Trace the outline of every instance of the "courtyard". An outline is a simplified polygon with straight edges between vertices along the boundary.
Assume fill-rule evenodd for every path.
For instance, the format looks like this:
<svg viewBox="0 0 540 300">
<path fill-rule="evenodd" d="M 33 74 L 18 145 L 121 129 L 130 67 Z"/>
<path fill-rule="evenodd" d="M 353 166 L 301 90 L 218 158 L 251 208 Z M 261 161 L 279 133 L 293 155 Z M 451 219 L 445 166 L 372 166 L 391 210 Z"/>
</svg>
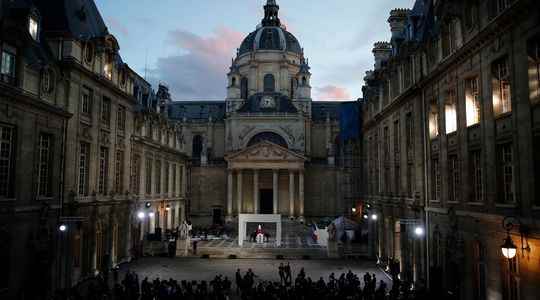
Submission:
<svg viewBox="0 0 540 300">
<path fill-rule="evenodd" d="M 371 274 L 375 274 L 378 280 L 383 280 L 391 287 L 391 282 L 387 275 L 378 268 L 373 261 L 365 260 L 293 260 L 289 261 L 285 260 L 265 259 L 211 259 L 189 258 L 175 258 L 151 257 L 149 258 L 144 258 L 122 266 L 122 273 L 128 270 L 136 272 L 141 280 L 147 277 L 151 280 L 157 278 L 168 280 L 172 278 L 178 281 L 185 280 L 210 281 L 217 275 L 227 276 L 232 281 L 234 281 L 236 269 L 240 269 L 243 274 L 250 268 L 257 275 L 255 281 L 279 281 L 278 268 L 281 263 L 290 264 L 294 279 L 303 267 L 307 275 L 315 281 L 322 277 L 327 281 L 330 274 L 334 273 L 336 277 L 350 270 L 361 278 L 367 271 Z"/>
</svg>

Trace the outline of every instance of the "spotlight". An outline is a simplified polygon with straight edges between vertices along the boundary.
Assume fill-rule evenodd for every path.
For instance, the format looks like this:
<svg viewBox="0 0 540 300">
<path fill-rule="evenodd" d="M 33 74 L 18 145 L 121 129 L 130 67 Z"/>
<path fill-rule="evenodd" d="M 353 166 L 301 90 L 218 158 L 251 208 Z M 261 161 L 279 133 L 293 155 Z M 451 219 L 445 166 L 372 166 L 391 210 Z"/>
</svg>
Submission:
<svg viewBox="0 0 540 300">
<path fill-rule="evenodd" d="M 364 213 L 363 218 L 367 220 L 369 218 L 367 214 L 365 214 Z"/>
<path fill-rule="evenodd" d="M 143 220 L 145 217 L 145 213 L 143 212 L 139 212 L 138 215 L 137 215 L 140 220 Z"/>
<path fill-rule="evenodd" d="M 373 221 L 376 221 L 378 218 L 379 217 L 375 214 L 374 213 L 371 217 Z"/>
<path fill-rule="evenodd" d="M 146 202 L 145 204 L 146 208 L 150 208 L 151 207 L 151 203 L 150 202 Z"/>
<path fill-rule="evenodd" d="M 417 226 L 415 229 L 415 234 L 418 236 L 422 236 L 424 234 L 424 230 L 421 226 Z"/>
<path fill-rule="evenodd" d="M 149 217 L 154 217 L 155 215 L 155 213 L 153 212 L 149 212 L 148 216 L 149 214 Z"/>
<path fill-rule="evenodd" d="M 65 232 L 67 229 L 67 225 L 63 224 L 62 223 L 59 227 L 59 229 L 61 232 Z"/>
<path fill-rule="evenodd" d="M 354 207 L 350 210 L 352 210 L 352 213 L 356 213 L 357 209 Z"/>
</svg>

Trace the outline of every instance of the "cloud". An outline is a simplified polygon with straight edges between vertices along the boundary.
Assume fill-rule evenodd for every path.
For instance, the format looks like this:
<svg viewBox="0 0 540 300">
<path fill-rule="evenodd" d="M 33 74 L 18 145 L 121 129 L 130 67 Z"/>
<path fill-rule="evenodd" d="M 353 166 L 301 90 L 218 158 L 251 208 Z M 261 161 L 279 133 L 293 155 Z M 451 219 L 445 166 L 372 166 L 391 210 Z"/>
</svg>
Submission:
<svg viewBox="0 0 540 300">
<path fill-rule="evenodd" d="M 315 100 L 351 100 L 351 96 L 348 90 L 345 88 L 332 85 L 325 85 L 327 86 L 319 87 L 315 87 Z"/>
<path fill-rule="evenodd" d="M 120 33 L 122 35 L 127 36 L 125 37 L 129 36 L 129 31 L 127 27 L 122 24 L 119 20 L 114 17 L 107 17 L 106 22 L 107 20 L 108 25 L 111 27 L 112 31 Z"/>
<path fill-rule="evenodd" d="M 244 34 L 223 26 L 215 29 L 211 35 L 204 37 L 185 30 L 175 30 L 170 32 L 166 42 L 178 50 L 179 54 L 158 59 L 154 70 L 150 74 L 154 80 L 166 82 L 170 87 L 175 100 L 206 99 L 225 99 L 227 80 L 226 75 L 233 56 L 242 41 Z"/>
</svg>

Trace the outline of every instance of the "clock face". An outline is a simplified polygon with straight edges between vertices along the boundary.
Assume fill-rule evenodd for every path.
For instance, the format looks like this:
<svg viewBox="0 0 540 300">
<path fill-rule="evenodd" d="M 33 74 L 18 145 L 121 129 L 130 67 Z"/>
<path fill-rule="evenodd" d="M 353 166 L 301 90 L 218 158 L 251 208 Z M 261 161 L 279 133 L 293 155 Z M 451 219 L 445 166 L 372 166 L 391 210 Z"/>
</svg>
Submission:
<svg viewBox="0 0 540 300">
<path fill-rule="evenodd" d="M 261 99 L 260 106 L 262 108 L 274 108 L 275 106 L 275 102 L 274 98 L 269 96 L 266 96 Z"/>
</svg>

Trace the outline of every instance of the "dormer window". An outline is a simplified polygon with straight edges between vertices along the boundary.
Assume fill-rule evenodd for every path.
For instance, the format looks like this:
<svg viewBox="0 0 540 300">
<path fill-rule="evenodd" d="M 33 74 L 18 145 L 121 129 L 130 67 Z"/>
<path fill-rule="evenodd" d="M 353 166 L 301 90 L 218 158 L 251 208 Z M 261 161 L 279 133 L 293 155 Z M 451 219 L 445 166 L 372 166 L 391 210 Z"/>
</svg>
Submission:
<svg viewBox="0 0 540 300">
<path fill-rule="evenodd" d="M 112 67 L 113 55 L 111 54 L 107 54 L 105 58 L 105 63 L 103 69 L 104 75 L 107 79 L 111 80 L 112 78 Z"/>
<path fill-rule="evenodd" d="M 30 36 L 36 41 L 38 41 L 38 34 L 39 24 L 38 20 L 36 16 L 30 16 L 29 19 L 29 28 L 28 28 Z"/>
</svg>

